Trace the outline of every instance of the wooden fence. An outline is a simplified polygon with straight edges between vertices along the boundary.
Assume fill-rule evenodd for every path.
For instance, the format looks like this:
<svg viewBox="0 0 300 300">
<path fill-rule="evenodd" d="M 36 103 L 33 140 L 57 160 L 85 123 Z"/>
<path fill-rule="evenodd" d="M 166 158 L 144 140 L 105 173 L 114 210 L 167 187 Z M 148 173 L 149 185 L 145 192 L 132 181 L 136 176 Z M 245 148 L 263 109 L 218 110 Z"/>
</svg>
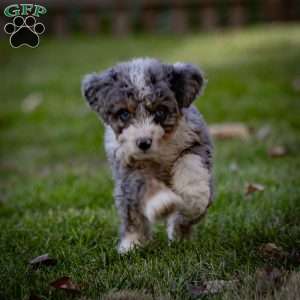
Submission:
<svg viewBox="0 0 300 300">
<path fill-rule="evenodd" d="M 208 30 L 212 30 L 219 27 L 239 27 L 253 23 L 279 21 L 277 22 L 300 21 L 300 0 L 186 0 L 111 0 L 80 0 L 56 0 L 48 1 L 44 0 L 36 1 L 11 1 L 1 0 L 0 7 L 2 12 L 7 5 L 15 3 L 35 3 L 45 6 L 48 10 L 47 14 L 39 19 L 46 25 L 48 35 L 52 34 L 60 36 L 65 36 L 73 32 L 82 32 L 90 34 L 94 34 L 99 32 L 106 33 L 112 33 L 116 35 L 125 35 L 132 32 L 153 32 L 157 33 L 164 32 L 184 33 L 189 31 Z M 2 28 L 4 24 L 11 20 L 2 14 L 0 20 Z"/>
</svg>

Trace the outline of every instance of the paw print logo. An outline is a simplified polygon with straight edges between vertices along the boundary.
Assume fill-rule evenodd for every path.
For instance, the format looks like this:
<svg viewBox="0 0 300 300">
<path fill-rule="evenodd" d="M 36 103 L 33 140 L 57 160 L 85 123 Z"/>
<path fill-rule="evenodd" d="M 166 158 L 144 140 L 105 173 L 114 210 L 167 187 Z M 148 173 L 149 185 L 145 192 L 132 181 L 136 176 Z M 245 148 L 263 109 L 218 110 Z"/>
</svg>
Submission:
<svg viewBox="0 0 300 300">
<path fill-rule="evenodd" d="M 34 48 L 38 46 L 40 38 L 39 37 L 45 30 L 45 26 L 41 23 L 36 21 L 36 19 L 32 16 L 27 16 L 25 19 L 21 16 L 16 16 L 11 23 L 7 23 L 4 28 L 4 31 L 8 34 L 10 34 L 10 43 L 13 48 L 17 48 L 24 45 Z"/>
</svg>

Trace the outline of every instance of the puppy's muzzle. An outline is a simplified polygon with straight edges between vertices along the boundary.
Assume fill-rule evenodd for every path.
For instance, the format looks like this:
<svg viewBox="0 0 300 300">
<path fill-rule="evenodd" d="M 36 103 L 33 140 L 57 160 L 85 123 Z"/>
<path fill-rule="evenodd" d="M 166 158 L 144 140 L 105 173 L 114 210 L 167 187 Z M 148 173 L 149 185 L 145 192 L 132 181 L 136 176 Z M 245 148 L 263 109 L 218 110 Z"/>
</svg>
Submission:
<svg viewBox="0 0 300 300">
<path fill-rule="evenodd" d="M 150 138 L 139 138 L 136 140 L 136 144 L 139 149 L 145 152 L 149 149 L 150 149 L 150 148 L 152 144 L 152 139 Z"/>
</svg>

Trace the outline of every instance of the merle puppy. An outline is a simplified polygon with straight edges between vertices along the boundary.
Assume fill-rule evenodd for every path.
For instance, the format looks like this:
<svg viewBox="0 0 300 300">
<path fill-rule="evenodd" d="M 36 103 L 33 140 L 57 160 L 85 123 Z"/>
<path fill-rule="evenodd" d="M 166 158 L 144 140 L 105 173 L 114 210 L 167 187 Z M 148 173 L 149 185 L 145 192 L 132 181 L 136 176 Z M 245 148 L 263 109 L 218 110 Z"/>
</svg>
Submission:
<svg viewBox="0 0 300 300">
<path fill-rule="evenodd" d="M 151 224 L 163 218 L 166 222 L 169 240 L 188 237 L 194 224 L 198 222 L 205 213 L 212 200 L 212 146 L 206 125 L 201 115 L 192 104 L 202 90 L 205 81 L 201 72 L 195 65 L 182 63 L 165 64 L 155 59 L 141 58 L 119 64 L 101 73 L 95 73 L 85 76 L 82 85 L 82 92 L 92 109 L 97 112 L 104 122 L 106 130 L 105 139 L 106 152 L 112 168 L 115 181 L 115 202 L 121 219 L 120 238 L 118 249 L 119 253 L 125 253 L 135 247 L 143 244 L 151 238 Z"/>
</svg>

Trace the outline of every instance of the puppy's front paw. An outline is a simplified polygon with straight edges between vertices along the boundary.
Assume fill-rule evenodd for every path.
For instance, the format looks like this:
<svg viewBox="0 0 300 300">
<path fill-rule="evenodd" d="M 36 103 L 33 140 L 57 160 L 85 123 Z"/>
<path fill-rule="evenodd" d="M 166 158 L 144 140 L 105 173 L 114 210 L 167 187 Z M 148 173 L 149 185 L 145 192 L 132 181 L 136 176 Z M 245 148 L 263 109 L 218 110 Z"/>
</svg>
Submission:
<svg viewBox="0 0 300 300">
<path fill-rule="evenodd" d="M 140 242 L 138 234 L 134 233 L 129 233 L 131 234 L 126 234 L 121 240 L 119 244 L 117 249 L 119 254 L 125 254 L 134 249 L 141 246 L 141 242 Z"/>
<path fill-rule="evenodd" d="M 153 195 L 153 196 L 146 199 L 144 207 L 144 214 L 148 220 L 152 223 L 159 219 L 164 218 L 178 210 L 182 205 L 182 201 L 181 197 L 175 194 L 174 192 L 167 188 L 164 188 Z"/>
</svg>

